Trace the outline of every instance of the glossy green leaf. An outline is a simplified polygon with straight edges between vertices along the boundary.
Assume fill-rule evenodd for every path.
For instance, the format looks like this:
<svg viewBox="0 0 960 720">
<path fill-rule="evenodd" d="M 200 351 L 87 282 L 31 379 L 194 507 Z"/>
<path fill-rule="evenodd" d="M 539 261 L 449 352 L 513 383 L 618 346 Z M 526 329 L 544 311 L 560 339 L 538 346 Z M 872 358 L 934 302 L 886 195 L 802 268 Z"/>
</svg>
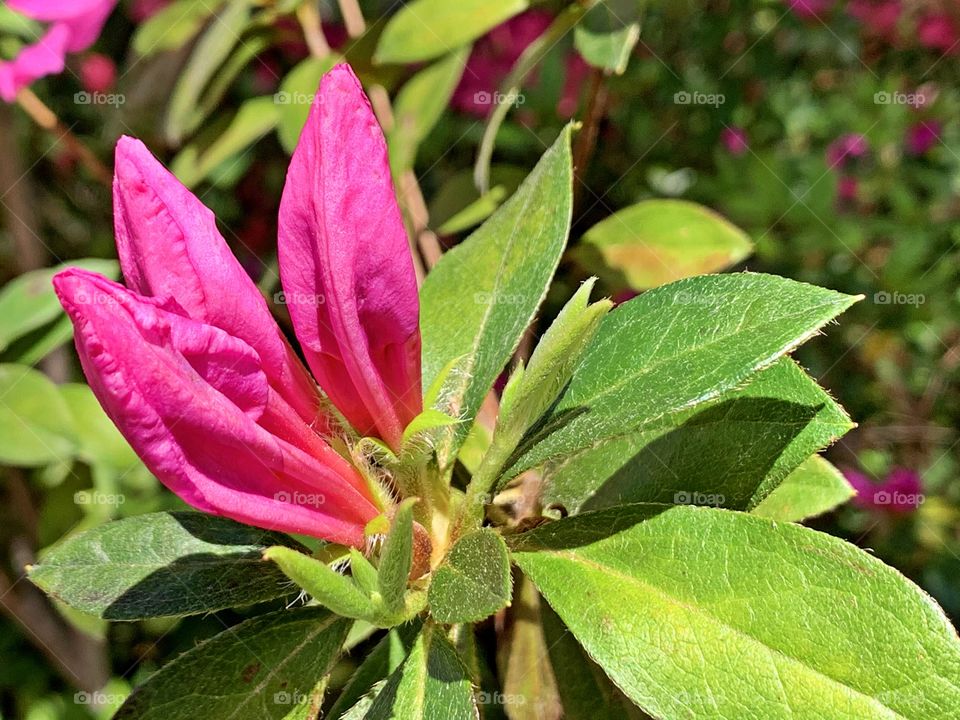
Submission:
<svg viewBox="0 0 960 720">
<path fill-rule="evenodd" d="M 108 523 L 63 540 L 41 558 L 41 562 L 30 569 L 30 579 L 46 591 L 74 608 L 108 619 L 121 620 L 190 615 L 251 604 L 293 594 L 297 591 L 277 568 L 260 560 L 263 549 L 277 543 L 295 545 L 294 541 L 284 536 L 237 523 L 227 519 L 194 512 L 171 512 L 142 515 Z"/>
<path fill-rule="evenodd" d="M 640 37 L 640 25 L 636 22 L 622 28 L 607 32 L 595 32 L 585 26 L 576 26 L 574 34 L 574 40 L 576 49 L 586 62 L 592 66 L 610 73 L 621 74 L 625 72 L 629 58 Z"/>
<path fill-rule="evenodd" d="M 754 514 L 775 520 L 796 522 L 825 513 L 844 503 L 856 494 L 854 490 L 837 468 L 821 457 L 815 455 L 800 465 L 775 489 L 752 510 Z"/>
<path fill-rule="evenodd" d="M 413 506 L 417 499 L 411 497 L 399 505 L 393 518 L 390 531 L 385 539 L 378 569 L 378 587 L 385 606 L 389 612 L 396 612 L 403 608 L 405 592 L 413 561 Z"/>
<path fill-rule="evenodd" d="M 0 464 L 31 467 L 72 460 L 76 447 L 76 434 L 72 416 L 57 387 L 43 374 L 27 366 L 3 363 L 0 367 Z"/>
<path fill-rule="evenodd" d="M 570 143 L 571 129 L 567 127 L 518 190 L 489 220 L 462 243 L 445 254 L 427 277 L 421 291 L 421 328 L 424 352 L 423 361 L 424 386 L 429 386 L 450 360 L 459 360 L 442 389 L 439 409 L 465 422 L 448 430 L 438 445 L 438 456 L 443 466 L 451 464 L 484 398 L 499 372 L 503 369 L 541 303 L 556 268 L 569 231 L 572 191 Z"/>
<path fill-rule="evenodd" d="M 412 0 L 402 5 L 399 11 L 391 17 L 379 40 L 374 60 L 379 63 L 413 63 L 432 59 L 471 42 L 494 27 L 527 9 L 529 4 L 528 0 L 441 0 Z"/>
<path fill-rule="evenodd" d="M 455 543 L 442 563 L 433 572 L 428 597 L 431 614 L 437 621 L 448 624 L 475 622 L 486 618 L 509 604 L 511 595 L 511 582 L 509 560 L 506 547 L 500 535 L 489 527 L 464 536 Z"/>
<path fill-rule="evenodd" d="M 161 51 L 177 49 L 185 44 L 198 33 L 203 25 L 219 8 L 224 3 L 214 0 L 176 0 L 163 8 L 137 28 L 132 40 L 133 51 L 142 56 L 148 56 Z"/>
<path fill-rule="evenodd" d="M 721 216 L 700 205 L 682 200 L 658 199 L 643 201 L 615 213 L 589 229 L 574 252 L 575 259 L 590 272 L 598 275 L 613 288 L 642 290 L 655 287 L 683 278 L 717 271 L 738 263 L 752 253 L 753 246 L 748 236 Z"/>
<path fill-rule="evenodd" d="M 403 663 L 390 677 L 377 695 L 365 716 L 366 720 L 477 720 L 477 711 L 472 685 L 465 667 L 440 627 L 428 623 L 420 633 Z"/>
<path fill-rule="evenodd" d="M 275 128 L 279 117 L 279 110 L 272 96 L 251 98 L 243 102 L 237 112 L 223 131 L 212 144 L 202 150 L 195 144 L 188 145 L 175 157 L 171 165 L 172 170 L 183 183 L 189 187 L 193 187 L 206 180 L 225 164 L 236 161 L 237 157 L 247 152 L 249 148 Z"/>
<path fill-rule="evenodd" d="M 224 9 L 217 13 L 198 41 L 174 88 L 168 109 L 164 132 L 170 144 L 177 145 L 201 124 L 205 117 L 197 111 L 203 91 L 220 67 L 228 58 L 241 39 L 251 20 L 251 0 L 228 0 Z"/>
<path fill-rule="evenodd" d="M 274 546 L 264 551 L 263 558 L 275 562 L 286 575 L 318 602 L 343 617 L 369 620 L 376 614 L 373 602 L 351 579 L 330 568 L 327 564 L 308 555 L 286 547 Z"/>
<path fill-rule="evenodd" d="M 606 316 L 590 348 L 561 397 L 525 444 L 507 477 L 550 460 L 558 460 L 709 401 L 742 384 L 751 374 L 769 365 L 816 333 L 818 329 L 856 301 L 853 297 L 774 276 L 744 273 L 690 278 L 650 291 L 620 306 Z"/>
<path fill-rule="evenodd" d="M 307 119 L 322 77 L 327 72 L 342 59 L 339 55 L 331 54 L 323 58 L 308 58 L 300 62 L 284 77 L 279 89 L 273 98 L 277 106 L 278 119 L 277 134 L 285 150 L 292 155 Z"/>
<path fill-rule="evenodd" d="M 431 132 L 447 107 L 450 99 L 460 80 L 469 52 L 469 47 L 456 50 L 416 74 L 401 87 L 393 104 L 393 126 L 388 136 L 391 169 L 395 178 L 404 171 L 413 168 L 418 146 Z"/>
<path fill-rule="evenodd" d="M 624 692 L 651 715 L 666 720 L 695 717 L 753 720 L 844 718 L 915 720 L 952 720 L 960 703 L 960 641 L 946 617 L 930 598 L 893 569 L 846 542 L 790 523 L 779 523 L 747 514 L 709 508 L 639 505 L 586 514 L 545 525 L 515 540 L 513 560 L 529 575 L 578 640 Z"/>
<path fill-rule="evenodd" d="M 69 267 L 78 267 L 102 274 L 115 280 L 119 273 L 119 267 L 116 261 L 96 259 L 81 259 L 55 267 L 24 273 L 4 285 L 0 291 L 0 352 L 4 351 L 16 340 L 55 321 L 64 316 L 62 308 L 53 290 L 51 280 L 54 275 Z"/>
<path fill-rule="evenodd" d="M 706 404 L 665 417 L 659 421 L 589 447 L 544 469 L 543 504 L 562 506 L 569 514 L 627 503 L 646 502 L 717 505 L 732 509 L 751 509 L 778 486 L 796 467 L 854 427 L 843 409 L 789 358 L 784 358 L 754 376 L 746 387 L 733 390 Z"/>
<path fill-rule="evenodd" d="M 195 720 L 228 720 L 240 718 L 256 718 L 260 720 L 291 720 L 315 718 L 319 709 L 324 678 L 332 671 L 351 623 L 320 608 L 299 608 L 276 612 L 251 619 L 230 628 L 167 663 L 130 696 L 115 716 L 114 720 Z"/>
</svg>

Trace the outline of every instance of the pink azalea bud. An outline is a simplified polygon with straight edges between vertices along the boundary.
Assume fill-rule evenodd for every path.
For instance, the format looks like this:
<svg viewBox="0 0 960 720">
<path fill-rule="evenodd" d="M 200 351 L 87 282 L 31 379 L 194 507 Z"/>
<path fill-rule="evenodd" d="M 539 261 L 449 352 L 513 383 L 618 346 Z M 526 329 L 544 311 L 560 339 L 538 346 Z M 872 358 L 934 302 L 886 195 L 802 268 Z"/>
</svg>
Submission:
<svg viewBox="0 0 960 720">
<path fill-rule="evenodd" d="M 905 140 L 905 144 L 907 152 L 912 155 L 923 155 L 939 143 L 942 130 L 942 124 L 937 120 L 928 120 L 914 124 L 907 132 Z"/>
<path fill-rule="evenodd" d="M 840 136 L 827 147 L 826 158 L 829 169 L 835 169 L 846 165 L 849 160 L 865 156 L 869 150 L 869 143 L 864 135 L 851 133 Z"/>
<path fill-rule="evenodd" d="M 724 146 L 729 153 L 736 156 L 742 155 L 747 152 L 749 148 L 747 135 L 745 129 L 735 126 L 724 128 L 720 137 Z"/>
<path fill-rule="evenodd" d="M 91 93 L 105 93 L 111 90 L 116 82 L 117 70 L 115 63 L 108 56 L 98 53 L 90 53 L 82 61 L 80 67 L 80 75 L 81 83 L 85 90 Z"/>
</svg>

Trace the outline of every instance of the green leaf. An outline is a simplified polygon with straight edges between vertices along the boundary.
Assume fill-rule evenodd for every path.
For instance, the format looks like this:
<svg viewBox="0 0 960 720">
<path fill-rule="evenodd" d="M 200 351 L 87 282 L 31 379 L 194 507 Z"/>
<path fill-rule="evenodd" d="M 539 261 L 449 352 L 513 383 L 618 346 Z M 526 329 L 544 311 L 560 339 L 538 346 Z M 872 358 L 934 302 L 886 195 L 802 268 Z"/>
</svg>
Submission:
<svg viewBox="0 0 960 720">
<path fill-rule="evenodd" d="M 211 176 L 222 166 L 242 154 L 263 137 L 272 131 L 278 122 L 279 110 L 272 96 L 264 96 L 250 99 L 243 102 L 229 124 L 210 146 L 201 151 L 197 145 L 192 143 L 184 148 L 173 160 L 171 167 L 175 175 L 188 187 L 194 187 Z"/>
<path fill-rule="evenodd" d="M 718 509 L 646 505 L 620 507 L 554 522 L 514 539 L 514 561 L 529 575 L 578 640 L 624 692 L 651 715 L 667 720 L 695 717 L 765 720 L 804 718 L 843 718 L 951 720 L 960 706 L 960 639 L 933 600 L 890 567 L 846 542 L 796 525 Z"/>
<path fill-rule="evenodd" d="M 460 80 L 470 49 L 466 47 L 449 54 L 416 74 L 401 87 L 393 104 L 394 124 L 388 136 L 391 169 L 394 177 L 399 177 L 404 171 L 413 168 L 418 146 L 431 132 L 447 107 L 450 99 Z"/>
<path fill-rule="evenodd" d="M 493 213 L 507 197 L 513 194 L 528 174 L 524 168 L 511 165 L 494 165 L 491 169 L 491 181 L 493 185 L 487 193 L 481 195 L 474 182 L 472 170 L 464 170 L 444 179 L 442 185 L 431 199 L 429 205 L 430 226 L 440 235 L 447 235 L 459 233 L 483 221 Z"/>
<path fill-rule="evenodd" d="M 278 109 L 277 133 L 281 143 L 287 153 L 292 155 L 295 149 L 323 75 L 342 59 L 339 55 L 331 54 L 323 58 L 307 58 L 296 65 L 284 78 L 277 93 L 273 97 Z"/>
<path fill-rule="evenodd" d="M 743 383 L 751 374 L 766 367 L 816 333 L 818 329 L 858 299 L 776 276 L 742 273 L 691 278 L 650 291 L 620 306 L 606 316 L 591 347 L 561 397 L 529 439 L 506 478 L 549 460 L 563 458 L 713 399 Z"/>
<path fill-rule="evenodd" d="M 334 720 L 340 718 L 371 692 L 376 685 L 396 670 L 407 656 L 420 629 L 420 622 L 412 622 L 388 631 L 372 650 L 367 654 L 359 668 L 354 672 L 326 716 Z"/>
<path fill-rule="evenodd" d="M 88 386 L 80 383 L 70 383 L 59 386 L 59 391 L 71 414 L 79 458 L 90 465 L 103 464 L 119 470 L 123 470 L 139 463 L 138 457 L 113 423 L 106 414 Z"/>
<path fill-rule="evenodd" d="M 40 563 L 30 569 L 30 579 L 44 590 L 73 607 L 106 619 L 121 620 L 190 615 L 251 604 L 289 595 L 295 592 L 281 572 L 260 560 L 262 549 L 276 543 L 297 544 L 290 538 L 225 519 L 195 512 L 168 512 L 142 515 L 107 523 L 61 541 L 42 557 Z"/>
<path fill-rule="evenodd" d="M 205 117 L 197 111 L 203 91 L 219 68 L 228 58 L 251 22 L 251 0 L 228 0 L 224 9 L 214 15 L 212 21 L 198 41 L 174 88 L 168 109 L 164 132 L 169 144 L 177 145 L 201 124 Z"/>
<path fill-rule="evenodd" d="M 753 514 L 779 521 L 798 522 L 825 513 L 844 503 L 856 494 L 841 472 L 830 463 L 821 457 L 815 455 L 796 468 L 786 479 L 752 510 Z"/>
<path fill-rule="evenodd" d="M 395 513 L 390 531 L 386 537 L 378 569 L 378 587 L 385 606 L 388 612 L 398 612 L 403 608 L 405 592 L 413 561 L 413 505 L 418 501 L 414 498 L 409 498 L 399 505 Z"/>
<path fill-rule="evenodd" d="M 361 589 L 369 595 L 378 590 L 378 575 L 376 569 L 364 555 L 354 548 L 350 548 L 350 554 L 351 576 Z"/>
<path fill-rule="evenodd" d="M 216 13 L 222 2 L 203 0 L 177 0 L 159 11 L 137 28 L 132 40 L 132 47 L 137 54 L 145 57 L 161 51 L 177 49 L 185 44 L 198 33 L 207 19 Z"/>
<path fill-rule="evenodd" d="M 376 610 L 371 599 L 361 591 L 351 579 L 333 570 L 325 563 L 288 547 L 275 546 L 263 551 L 263 558 L 275 562 L 286 575 L 309 594 L 318 602 L 339 615 L 350 618 L 370 620 L 374 617 Z"/>
<path fill-rule="evenodd" d="M 752 253 L 753 246 L 748 236 L 721 216 L 700 205 L 686 201 L 657 199 L 643 201 L 619 211 L 589 229 L 574 252 L 575 259 L 590 272 L 598 275 L 613 288 L 642 290 L 660 286 L 679 279 L 718 271 L 737 263 Z"/>
<path fill-rule="evenodd" d="M 515 432 L 522 434 L 545 413 L 569 381 L 585 350 L 594 337 L 601 321 L 613 306 L 612 302 L 605 299 L 589 305 L 589 298 L 595 281 L 592 277 L 582 285 L 564 307 L 539 341 L 528 363 L 511 387 L 511 392 L 504 391 L 497 432 Z"/>
<path fill-rule="evenodd" d="M 56 267 L 27 272 L 11 280 L 0 289 L 0 352 L 5 351 L 14 341 L 31 332 L 39 329 L 65 316 L 53 289 L 51 281 L 53 276 L 69 267 L 83 268 L 116 279 L 119 272 L 118 262 L 112 260 L 84 259 L 70 262 Z"/>
<path fill-rule="evenodd" d="M 571 129 L 567 127 L 517 191 L 485 224 L 458 246 L 445 253 L 428 276 L 421 290 L 421 327 L 424 351 L 424 386 L 428 386 L 453 358 L 461 359 L 441 391 L 442 411 L 466 421 L 451 428 L 437 446 L 441 467 L 451 464 L 487 392 L 509 359 L 543 299 L 556 268 L 569 231 L 572 196 L 572 178 L 570 144 Z"/>
<path fill-rule="evenodd" d="M 584 26 L 576 26 L 574 33 L 574 43 L 577 50 L 582 57 L 589 65 L 608 72 L 620 75 L 625 72 L 630 56 L 640 37 L 640 23 L 633 23 L 620 29 L 608 32 L 595 32 Z"/>
<path fill-rule="evenodd" d="M 486 618 L 509 604 L 511 595 L 511 582 L 509 560 L 505 543 L 498 533 L 488 527 L 461 537 L 451 549 L 441 565 L 434 570 L 428 594 L 428 600 L 432 616 L 438 621 L 446 624 L 475 622 Z"/>
<path fill-rule="evenodd" d="M 448 427 L 459 423 L 460 421 L 438 410 L 428 407 L 414 418 L 405 429 L 403 435 L 403 444 L 407 443 L 419 435 L 439 428 Z"/>
<path fill-rule="evenodd" d="M 460 0 L 453 2 L 446 0 L 412 0 L 403 5 L 398 12 L 391 17 L 379 40 L 374 60 L 378 63 L 413 63 L 432 59 L 469 43 L 489 30 L 525 10 L 529 5 L 528 0 Z"/>
<path fill-rule="evenodd" d="M 114 716 L 114 720 L 172 720 L 257 718 L 264 720 L 291 720 L 318 716 L 305 711 L 311 706 L 318 712 L 324 679 L 332 670 L 351 623 L 318 607 L 281 611 L 254 618 L 228 629 L 167 663 L 132 694 Z"/>
<path fill-rule="evenodd" d="M 467 670 L 439 626 L 428 624 L 423 627 L 404 663 L 392 674 L 375 699 L 364 717 L 368 720 L 477 720 L 477 711 L 472 687 Z"/>
<path fill-rule="evenodd" d="M 655 423 L 593 445 L 544 469 L 543 504 L 564 507 L 569 514 L 627 503 L 648 502 L 719 505 L 731 509 L 750 509 L 756 505 L 812 454 L 826 447 L 853 427 L 845 411 L 789 358 L 784 358 L 754 376 L 746 387 L 727 392 L 709 403 L 670 415 Z"/>
<path fill-rule="evenodd" d="M 40 466 L 58 462 L 69 461 L 74 456 L 76 436 L 72 416 L 58 389 L 44 374 L 23 365 L 0 364 L 0 464 L 29 467 Z"/>
</svg>

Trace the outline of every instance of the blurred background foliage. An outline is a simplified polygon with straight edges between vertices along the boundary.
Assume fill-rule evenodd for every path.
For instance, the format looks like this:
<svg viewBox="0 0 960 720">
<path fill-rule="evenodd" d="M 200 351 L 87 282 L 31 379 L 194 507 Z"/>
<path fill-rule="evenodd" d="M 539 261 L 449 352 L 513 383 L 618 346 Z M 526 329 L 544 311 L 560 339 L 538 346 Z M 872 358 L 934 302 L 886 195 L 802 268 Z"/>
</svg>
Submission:
<svg viewBox="0 0 960 720">
<path fill-rule="evenodd" d="M 348 60 L 361 76 L 388 138 L 395 182 L 423 271 L 504 201 L 568 120 L 578 120 L 574 225 L 570 248 L 544 312 L 546 322 L 584 277 L 599 274 L 601 291 L 617 300 L 684 275 L 731 268 L 776 273 L 865 297 L 823 338 L 803 347 L 797 358 L 847 409 L 860 426 L 828 452 L 858 493 L 850 504 L 811 523 L 872 550 L 934 595 L 956 622 L 960 617 L 960 485 L 957 481 L 960 409 L 960 222 L 960 11 L 951 0 L 610 0 L 599 2 L 395 0 L 126 0 L 118 4 L 94 48 L 68 58 L 67 72 L 39 80 L 13 104 L 0 106 L 0 374 L 0 717 L 36 720 L 107 717 L 134 684 L 185 648 L 235 622 L 236 611 L 189 619 L 107 625 L 50 602 L 23 579 L 23 568 L 62 536 L 114 518 L 179 506 L 134 457 L 85 386 L 69 341 L 71 331 L 48 284 L 55 265 L 81 263 L 116 277 L 109 182 L 112 147 L 121 133 L 141 137 L 216 214 L 227 239 L 283 319 L 275 259 L 276 215 L 285 169 L 320 76 L 336 62 Z M 0 8 L 0 57 L 11 57 L 38 32 L 5 6 Z"/>
</svg>

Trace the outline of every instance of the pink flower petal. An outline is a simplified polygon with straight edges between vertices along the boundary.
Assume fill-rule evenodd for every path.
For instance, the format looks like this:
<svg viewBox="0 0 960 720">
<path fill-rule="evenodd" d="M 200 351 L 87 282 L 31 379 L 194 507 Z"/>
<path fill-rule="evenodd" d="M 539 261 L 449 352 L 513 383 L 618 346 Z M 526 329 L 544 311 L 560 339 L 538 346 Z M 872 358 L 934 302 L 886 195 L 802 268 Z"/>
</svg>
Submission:
<svg viewBox="0 0 960 720">
<path fill-rule="evenodd" d="M 116 241 L 126 284 L 141 295 L 163 298 L 174 298 L 185 314 L 192 318 L 221 329 L 249 344 L 260 356 L 273 386 L 307 423 L 318 420 L 319 396 L 305 369 L 282 335 L 263 297 L 230 250 L 218 229 L 212 212 L 158 162 L 139 140 L 123 136 L 117 144 L 115 166 L 114 195 Z"/>
<path fill-rule="evenodd" d="M 339 467 L 322 461 L 264 429 L 258 422 L 269 410 L 270 390 L 255 349 L 225 332 L 167 310 L 161 301 L 143 298 L 96 274 L 71 268 L 54 277 L 55 289 L 76 328 L 76 346 L 89 383 L 105 410 L 147 466 L 165 485 L 193 507 L 260 527 L 310 535 L 361 547 L 365 524 L 379 513 L 375 505 L 355 488 L 356 474 L 344 461 Z"/>
<path fill-rule="evenodd" d="M 396 449 L 405 426 L 421 409 L 419 308 L 416 282 L 408 242 L 392 186 L 384 138 L 357 78 L 348 65 L 339 65 L 325 75 L 289 168 L 280 208 L 279 231 L 279 256 L 282 281 L 294 326 L 314 375 L 331 400 L 360 433 L 379 436 Z"/>
<path fill-rule="evenodd" d="M 7 102 L 14 102 L 18 93 L 37 79 L 45 76 L 62 72 L 65 66 L 65 58 L 70 37 L 70 31 L 66 25 L 55 24 L 36 43 L 25 47 L 12 61 L 0 61 L 0 97 Z"/>
</svg>

